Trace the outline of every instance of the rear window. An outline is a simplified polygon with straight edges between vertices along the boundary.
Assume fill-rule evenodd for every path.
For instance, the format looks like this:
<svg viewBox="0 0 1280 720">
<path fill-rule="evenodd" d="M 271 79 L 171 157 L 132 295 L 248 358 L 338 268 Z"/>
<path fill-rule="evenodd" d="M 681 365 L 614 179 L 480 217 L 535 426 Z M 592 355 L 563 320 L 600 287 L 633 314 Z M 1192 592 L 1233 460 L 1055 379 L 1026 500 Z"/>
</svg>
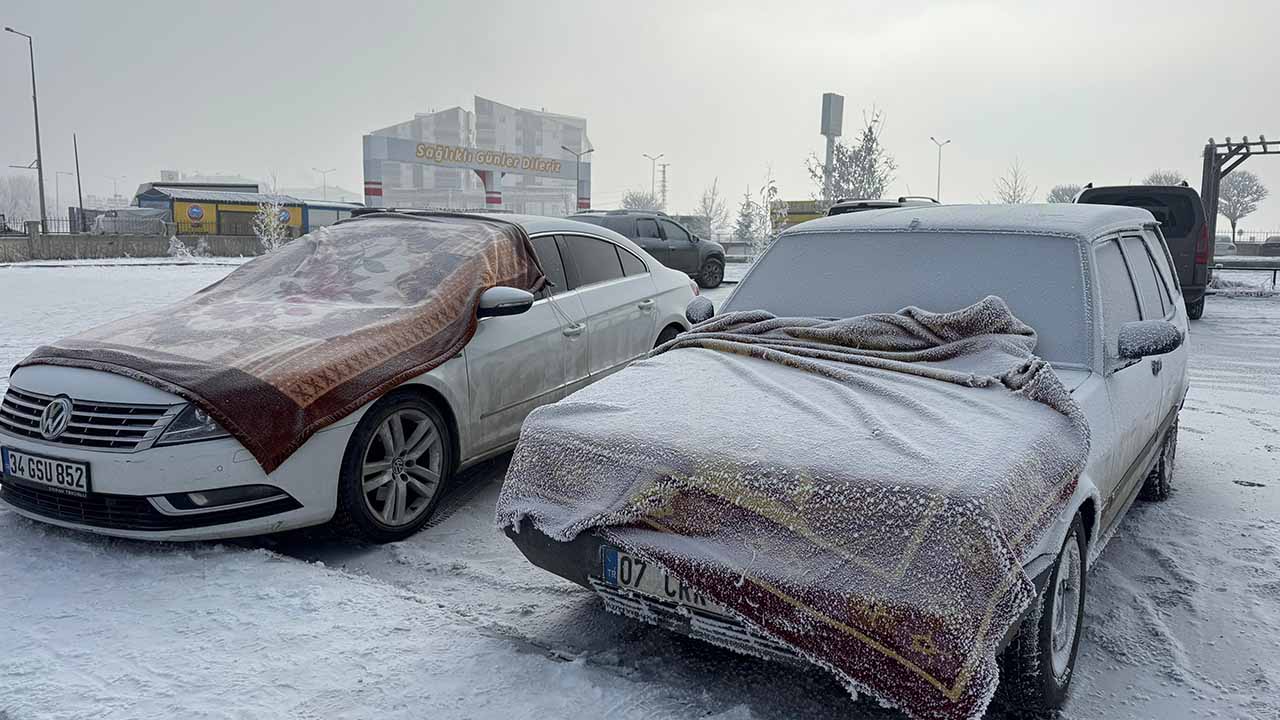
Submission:
<svg viewBox="0 0 1280 720">
<path fill-rule="evenodd" d="M 1149 191 L 1119 190 L 1087 190 L 1080 196 L 1079 203 L 1125 206 L 1146 209 L 1160 222 L 1162 231 L 1166 238 L 1182 238 L 1191 235 L 1197 224 L 1197 215 L 1192 197 L 1186 193 Z"/>
</svg>

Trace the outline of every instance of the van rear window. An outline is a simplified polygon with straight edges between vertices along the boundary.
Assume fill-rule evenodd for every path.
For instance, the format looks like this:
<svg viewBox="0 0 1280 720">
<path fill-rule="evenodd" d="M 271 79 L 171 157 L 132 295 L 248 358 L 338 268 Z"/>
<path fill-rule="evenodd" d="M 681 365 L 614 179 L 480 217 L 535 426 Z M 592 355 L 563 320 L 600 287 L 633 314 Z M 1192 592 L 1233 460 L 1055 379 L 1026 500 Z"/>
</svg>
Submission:
<svg viewBox="0 0 1280 720">
<path fill-rule="evenodd" d="M 1195 228 L 1197 217 L 1192 199 L 1185 194 L 1177 193 L 1105 191 L 1087 192 L 1080 197 L 1080 203 L 1124 206 L 1146 209 L 1161 223 L 1161 229 L 1166 238 L 1179 238 L 1189 236 Z"/>
</svg>

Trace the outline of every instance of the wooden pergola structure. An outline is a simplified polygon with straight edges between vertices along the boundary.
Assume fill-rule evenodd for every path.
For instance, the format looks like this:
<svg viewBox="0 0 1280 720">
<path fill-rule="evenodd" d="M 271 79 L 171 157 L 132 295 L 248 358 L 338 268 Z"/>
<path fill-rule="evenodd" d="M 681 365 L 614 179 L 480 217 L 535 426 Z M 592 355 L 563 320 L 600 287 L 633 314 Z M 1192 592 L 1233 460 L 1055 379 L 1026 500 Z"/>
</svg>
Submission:
<svg viewBox="0 0 1280 720">
<path fill-rule="evenodd" d="M 1280 142 L 1267 140 L 1260 135 L 1258 141 L 1250 141 L 1247 136 L 1235 143 L 1228 136 L 1223 143 L 1216 143 L 1212 137 L 1204 147 L 1201 196 L 1205 209 L 1210 239 L 1216 238 L 1216 227 L 1218 212 L 1219 189 L 1221 180 L 1252 155 L 1280 155 Z"/>
</svg>

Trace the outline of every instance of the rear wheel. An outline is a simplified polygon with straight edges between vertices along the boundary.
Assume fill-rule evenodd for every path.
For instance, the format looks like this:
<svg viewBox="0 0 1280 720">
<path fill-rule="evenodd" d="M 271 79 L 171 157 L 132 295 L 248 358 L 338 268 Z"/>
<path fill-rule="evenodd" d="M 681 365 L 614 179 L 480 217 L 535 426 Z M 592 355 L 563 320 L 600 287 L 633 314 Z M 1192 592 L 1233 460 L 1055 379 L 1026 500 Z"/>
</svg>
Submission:
<svg viewBox="0 0 1280 720">
<path fill-rule="evenodd" d="M 654 347 L 656 348 L 668 342 L 676 337 L 682 330 L 678 326 L 672 325 L 665 328 L 658 337 Z"/>
<path fill-rule="evenodd" d="M 697 281 L 700 287 L 706 289 L 712 289 L 719 286 L 723 280 L 724 270 L 724 264 L 721 259 L 712 257 L 706 260 L 701 269 Z"/>
<path fill-rule="evenodd" d="M 1187 302 L 1186 306 L 1189 318 L 1197 320 L 1202 318 L 1205 304 L 1205 297 L 1203 294 L 1200 298 L 1193 302 Z"/>
<path fill-rule="evenodd" d="M 1164 501 L 1171 495 L 1171 482 L 1175 464 L 1178 426 L 1178 421 L 1176 417 L 1164 438 L 1159 458 L 1147 477 L 1140 493 L 1140 499 L 1151 501 Z"/>
<path fill-rule="evenodd" d="M 1017 635 L 1000 657 L 1001 673 L 1000 693 L 1007 705 L 1021 716 L 1046 716 L 1055 711 L 1066 699 L 1074 669 L 1083 622 L 1083 611 L 1086 588 L 1085 561 L 1086 537 L 1081 518 L 1077 515 L 1065 540 L 1049 582 L 1022 623 Z"/>
<path fill-rule="evenodd" d="M 341 469 L 334 526 L 345 534 L 373 542 L 390 542 L 406 538 L 418 531 L 429 519 L 439 501 L 442 489 L 452 474 L 452 441 L 448 427 L 438 410 L 427 401 L 411 393 L 390 396 L 366 413 L 349 440 Z"/>
</svg>

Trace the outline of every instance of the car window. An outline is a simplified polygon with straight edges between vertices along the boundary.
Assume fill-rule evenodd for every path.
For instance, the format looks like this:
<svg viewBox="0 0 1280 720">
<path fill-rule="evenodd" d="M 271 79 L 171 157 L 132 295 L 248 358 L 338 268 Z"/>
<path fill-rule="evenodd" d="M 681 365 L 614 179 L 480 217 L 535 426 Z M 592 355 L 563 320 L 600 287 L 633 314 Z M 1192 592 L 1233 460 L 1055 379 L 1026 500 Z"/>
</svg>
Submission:
<svg viewBox="0 0 1280 720">
<path fill-rule="evenodd" d="M 1163 233 L 1168 238 L 1179 238 L 1191 235 L 1197 224 L 1197 215 L 1192 198 L 1188 193 L 1181 192 L 1138 191 L 1101 189 L 1099 190 L 1086 190 L 1081 196 L 1079 202 L 1089 204 L 1099 204 L 1125 206 L 1146 209 L 1160 222 Z"/>
<path fill-rule="evenodd" d="M 671 242 L 690 242 L 690 236 L 688 232 L 678 225 L 671 221 L 663 220 L 661 222 L 662 229 L 665 234 L 667 240 Z"/>
<path fill-rule="evenodd" d="M 1096 267 L 1103 312 L 1103 332 L 1106 357 L 1110 360 L 1118 359 L 1118 338 L 1120 328 L 1126 323 L 1139 320 L 1140 315 L 1136 293 L 1119 246 L 1114 239 L 1095 246 Z"/>
<path fill-rule="evenodd" d="M 615 244 L 606 241 L 577 235 L 566 235 L 564 237 L 569 256 L 577 272 L 578 287 L 625 277 Z"/>
<path fill-rule="evenodd" d="M 1134 280 L 1144 308 L 1143 319 L 1158 319 L 1164 317 L 1168 308 L 1152 260 L 1142 239 L 1134 236 L 1124 236 L 1122 242 L 1128 262 L 1133 271 Z"/>
<path fill-rule="evenodd" d="M 657 223 L 655 220 L 648 218 L 637 219 L 637 238 L 660 238 Z"/>
<path fill-rule="evenodd" d="M 559 294 L 569 289 L 563 262 L 553 235 L 532 238 L 534 248 L 546 276 L 553 286 L 549 294 L 553 295 Z"/>
<path fill-rule="evenodd" d="M 619 247 L 618 251 L 625 274 L 627 277 L 644 274 L 649 272 L 644 262 L 638 257 L 626 249 Z"/>
</svg>

